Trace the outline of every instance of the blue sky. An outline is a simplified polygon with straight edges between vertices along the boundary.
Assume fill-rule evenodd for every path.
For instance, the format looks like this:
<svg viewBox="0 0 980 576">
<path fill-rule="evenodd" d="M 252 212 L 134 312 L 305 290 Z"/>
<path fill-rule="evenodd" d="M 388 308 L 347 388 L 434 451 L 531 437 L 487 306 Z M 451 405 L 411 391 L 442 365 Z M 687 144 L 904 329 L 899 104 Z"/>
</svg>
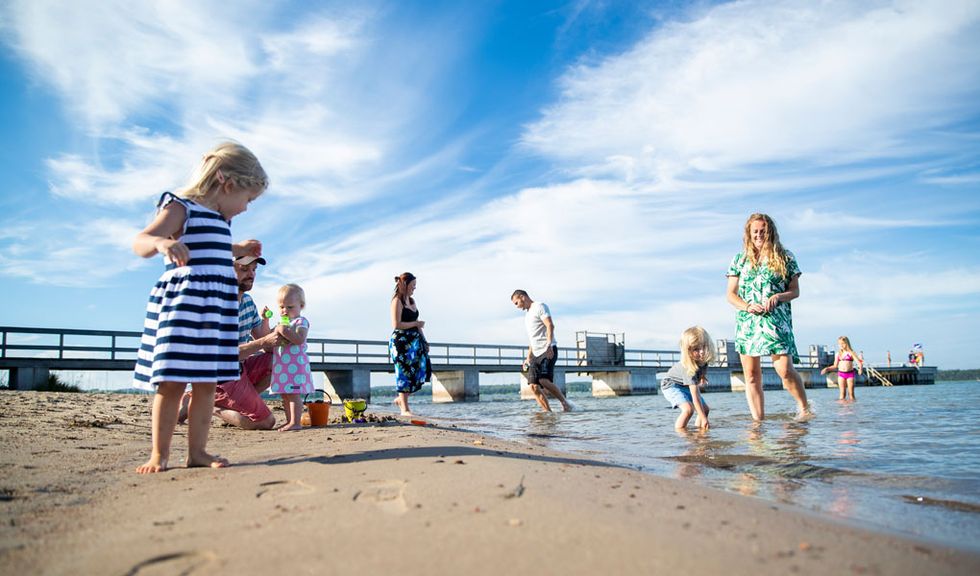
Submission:
<svg viewBox="0 0 980 576">
<path fill-rule="evenodd" d="M 469 2 L 83 1 L 11 0 L 0 4 L 0 169 L 6 177 L 0 197 L 0 325 L 140 330 L 147 293 L 163 267 L 159 259 L 141 260 L 129 249 L 134 235 L 149 221 L 158 194 L 183 183 L 205 150 L 229 137 L 255 151 L 272 178 L 270 190 L 232 223 L 235 237 L 262 239 L 268 262 L 253 293 L 258 304 L 272 304 L 277 286 L 292 281 L 305 287 L 313 336 L 386 340 L 392 276 L 409 269 L 419 277 L 417 297 L 430 341 L 523 344 L 522 320 L 507 298 L 519 286 L 552 307 L 561 344 L 572 345 L 576 330 L 624 332 L 628 348 L 674 348 L 683 328 L 700 323 L 716 338 L 734 337 L 734 311 L 725 301 L 725 270 L 740 245 L 743 222 L 751 212 L 769 212 L 804 271 L 793 313 L 798 344 L 831 344 L 843 333 L 873 361 L 902 357 L 914 341 L 925 344 L 927 363 L 949 368 L 980 367 L 980 4 L 976 2 Z"/>
</svg>

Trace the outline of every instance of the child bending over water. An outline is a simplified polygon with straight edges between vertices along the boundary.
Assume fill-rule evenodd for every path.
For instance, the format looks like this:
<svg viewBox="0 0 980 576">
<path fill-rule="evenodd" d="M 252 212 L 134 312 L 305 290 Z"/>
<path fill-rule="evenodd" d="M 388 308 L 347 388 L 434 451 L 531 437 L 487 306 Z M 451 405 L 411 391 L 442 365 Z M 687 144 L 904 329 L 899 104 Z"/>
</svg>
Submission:
<svg viewBox="0 0 980 576">
<path fill-rule="evenodd" d="M 681 361 L 672 366 L 662 380 L 661 387 L 664 398 L 675 408 L 680 408 L 681 412 L 675 422 L 675 429 L 681 430 L 685 429 L 693 413 L 697 412 L 696 425 L 702 430 L 707 430 L 709 426 L 708 416 L 710 409 L 698 390 L 707 383 L 707 366 L 715 358 L 715 349 L 709 334 L 700 325 L 684 330 L 680 341 Z"/>
</svg>

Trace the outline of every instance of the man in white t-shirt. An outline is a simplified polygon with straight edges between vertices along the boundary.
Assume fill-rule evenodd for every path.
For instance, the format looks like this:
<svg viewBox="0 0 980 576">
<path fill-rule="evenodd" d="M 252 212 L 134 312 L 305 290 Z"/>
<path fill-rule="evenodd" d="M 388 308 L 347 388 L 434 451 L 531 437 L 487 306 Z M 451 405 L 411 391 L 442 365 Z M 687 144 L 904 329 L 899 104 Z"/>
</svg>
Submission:
<svg viewBox="0 0 980 576">
<path fill-rule="evenodd" d="M 560 401 L 564 411 L 570 411 L 571 407 L 562 392 L 554 383 L 554 369 L 557 358 L 557 343 L 554 333 L 554 323 L 547 305 L 539 302 L 534 302 L 524 290 L 514 290 L 510 300 L 519 308 L 525 311 L 525 324 L 530 343 L 524 367 L 531 390 L 536 400 L 544 411 L 551 411 L 547 397 L 542 388 Z"/>
</svg>

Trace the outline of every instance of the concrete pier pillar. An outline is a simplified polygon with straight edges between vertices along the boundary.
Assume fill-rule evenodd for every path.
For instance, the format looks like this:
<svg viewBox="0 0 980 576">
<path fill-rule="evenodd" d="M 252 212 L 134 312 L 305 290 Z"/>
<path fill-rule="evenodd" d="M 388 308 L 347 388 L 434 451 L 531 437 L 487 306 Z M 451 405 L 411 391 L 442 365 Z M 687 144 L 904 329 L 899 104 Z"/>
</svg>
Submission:
<svg viewBox="0 0 980 576">
<path fill-rule="evenodd" d="M 50 374 L 48 368 L 44 367 L 16 367 L 10 369 L 8 385 L 13 390 L 35 390 L 41 388 L 48 382 Z"/>
<path fill-rule="evenodd" d="M 325 376 L 324 389 L 333 398 L 347 399 L 360 398 L 370 401 L 370 371 L 366 369 L 353 369 L 349 370 L 332 370 L 324 371 Z"/>
<path fill-rule="evenodd" d="M 632 394 L 631 377 L 631 373 L 627 371 L 613 371 L 609 372 L 592 372 L 592 396 L 597 397 L 627 396 Z"/>
<path fill-rule="evenodd" d="M 563 394 L 567 396 L 566 373 L 564 370 L 560 370 L 556 368 L 554 375 L 555 377 L 553 382 Z M 521 379 L 520 398 L 523 400 L 533 400 L 534 396 L 531 390 L 530 385 L 525 374 L 521 373 Z"/>
<path fill-rule="evenodd" d="M 762 371 L 762 378 L 763 390 L 777 390 L 782 389 L 782 380 L 774 370 L 770 368 L 764 368 Z M 731 381 L 731 391 L 736 392 L 744 392 L 745 388 L 745 378 L 744 373 L 740 370 L 733 370 L 730 377 Z"/>
<path fill-rule="evenodd" d="M 432 402 L 437 403 L 467 401 L 479 401 L 479 371 L 465 369 L 450 371 L 434 371 L 432 375 Z"/>
<path fill-rule="evenodd" d="M 654 395 L 658 393 L 659 383 L 656 377 L 656 369 L 644 370 L 635 369 L 620 371 L 596 372 L 592 373 L 592 393 L 594 397 L 605 397 L 635 395 Z"/>
</svg>

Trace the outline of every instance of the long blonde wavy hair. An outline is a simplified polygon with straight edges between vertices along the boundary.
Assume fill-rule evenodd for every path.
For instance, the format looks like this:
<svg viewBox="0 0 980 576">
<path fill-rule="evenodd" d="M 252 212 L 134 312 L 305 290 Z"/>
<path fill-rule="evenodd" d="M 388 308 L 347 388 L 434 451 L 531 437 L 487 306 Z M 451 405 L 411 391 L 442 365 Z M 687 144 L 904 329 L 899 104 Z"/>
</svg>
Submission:
<svg viewBox="0 0 980 576">
<path fill-rule="evenodd" d="M 176 195 L 193 200 L 205 199 L 229 178 L 239 188 L 258 188 L 261 192 L 268 188 L 269 182 L 268 176 L 254 154 L 248 149 L 240 144 L 232 142 L 223 142 L 203 155 L 201 162 L 196 169 L 188 184 L 176 191 Z"/>
<path fill-rule="evenodd" d="M 744 252 L 753 268 L 758 267 L 761 262 L 767 262 L 770 270 L 780 277 L 785 279 L 787 275 L 788 257 L 785 249 L 780 243 L 777 229 L 771 217 L 762 213 L 755 213 L 750 215 L 744 226 L 744 234 L 743 238 Z M 763 221 L 766 225 L 766 238 L 761 250 L 757 250 L 752 242 L 750 230 L 752 223 L 758 221 Z"/>
</svg>

